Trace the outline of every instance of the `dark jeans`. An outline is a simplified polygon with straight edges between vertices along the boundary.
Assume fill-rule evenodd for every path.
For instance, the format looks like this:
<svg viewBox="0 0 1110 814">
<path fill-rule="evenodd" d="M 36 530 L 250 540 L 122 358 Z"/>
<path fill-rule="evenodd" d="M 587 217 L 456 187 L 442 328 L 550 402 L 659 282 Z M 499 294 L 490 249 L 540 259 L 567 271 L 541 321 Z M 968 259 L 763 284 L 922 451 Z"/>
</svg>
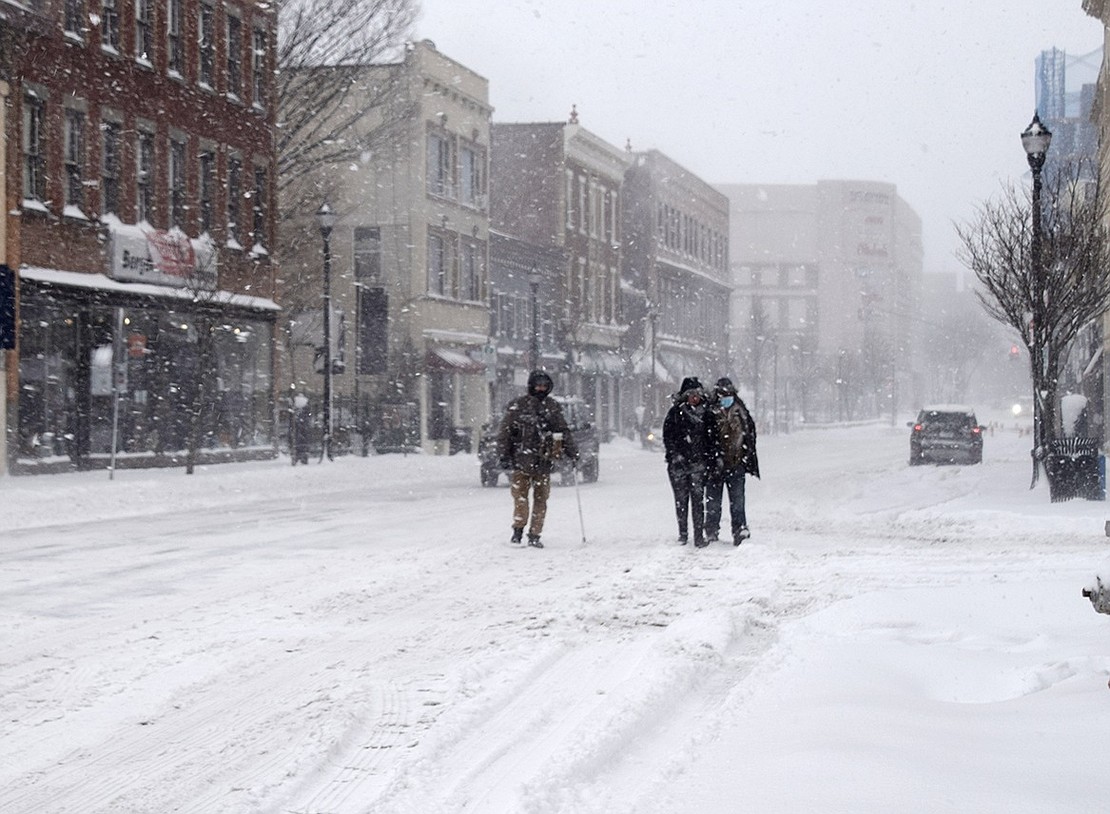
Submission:
<svg viewBox="0 0 1110 814">
<path fill-rule="evenodd" d="M 742 466 L 731 470 L 726 470 L 719 474 L 710 475 L 706 484 L 706 509 L 705 528 L 709 535 L 716 535 L 719 531 L 723 505 L 723 493 L 727 487 L 732 534 L 734 539 L 741 528 L 747 527 L 745 503 L 745 471 Z"/>
<path fill-rule="evenodd" d="M 683 468 L 668 467 L 668 474 L 674 495 L 674 500 L 680 538 L 686 538 L 688 529 L 688 516 L 692 518 L 694 537 L 695 541 L 704 540 L 705 512 L 705 477 L 702 469 L 691 470 Z"/>
</svg>

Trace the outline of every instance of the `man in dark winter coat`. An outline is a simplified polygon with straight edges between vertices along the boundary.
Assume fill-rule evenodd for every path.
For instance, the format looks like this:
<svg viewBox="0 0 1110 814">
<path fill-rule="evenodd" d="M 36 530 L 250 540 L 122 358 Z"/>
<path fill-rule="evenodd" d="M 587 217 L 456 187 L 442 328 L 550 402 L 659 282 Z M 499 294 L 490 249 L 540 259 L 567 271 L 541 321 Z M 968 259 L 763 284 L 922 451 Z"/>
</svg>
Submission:
<svg viewBox="0 0 1110 814">
<path fill-rule="evenodd" d="M 706 534 L 709 541 L 717 541 L 723 506 L 723 493 L 727 489 L 730 514 L 732 541 L 737 546 L 750 537 L 747 522 L 745 500 L 745 475 L 760 477 L 756 449 L 756 427 L 749 411 L 729 378 L 723 377 L 717 381 L 714 394 L 715 398 L 709 409 L 714 419 L 717 456 L 710 469 L 706 487 Z"/>
<path fill-rule="evenodd" d="M 688 515 L 692 520 L 695 546 L 701 547 L 707 544 L 704 534 L 704 492 L 707 469 L 716 456 L 716 436 L 712 424 L 713 419 L 706 406 L 707 396 L 698 379 L 692 377 L 684 379 L 663 424 L 663 441 L 668 474 L 674 497 L 680 544 L 687 543 Z"/>
<path fill-rule="evenodd" d="M 553 386 L 552 378 L 544 371 L 538 369 L 529 375 L 526 394 L 510 402 L 501 423 L 497 441 L 499 461 L 502 468 L 511 472 L 510 481 L 513 504 L 512 532 L 511 543 L 522 543 L 525 524 L 529 523 L 528 544 L 542 549 L 541 537 L 550 489 L 553 461 L 564 454 L 577 465 L 578 451 L 559 404 L 549 396 Z M 529 514 L 529 491 L 533 498 Z"/>
</svg>

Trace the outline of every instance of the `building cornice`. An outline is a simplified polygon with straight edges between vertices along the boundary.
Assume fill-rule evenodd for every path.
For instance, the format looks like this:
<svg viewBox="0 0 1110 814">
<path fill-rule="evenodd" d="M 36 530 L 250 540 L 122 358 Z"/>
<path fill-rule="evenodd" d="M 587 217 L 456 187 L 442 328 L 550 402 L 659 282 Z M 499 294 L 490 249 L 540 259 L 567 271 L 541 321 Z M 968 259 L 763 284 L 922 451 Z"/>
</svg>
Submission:
<svg viewBox="0 0 1110 814">
<path fill-rule="evenodd" d="M 602 175 L 622 181 L 625 172 L 632 162 L 632 156 L 625 151 L 614 146 L 577 124 L 567 124 L 563 126 L 564 146 L 564 154 L 571 159 Z"/>
</svg>

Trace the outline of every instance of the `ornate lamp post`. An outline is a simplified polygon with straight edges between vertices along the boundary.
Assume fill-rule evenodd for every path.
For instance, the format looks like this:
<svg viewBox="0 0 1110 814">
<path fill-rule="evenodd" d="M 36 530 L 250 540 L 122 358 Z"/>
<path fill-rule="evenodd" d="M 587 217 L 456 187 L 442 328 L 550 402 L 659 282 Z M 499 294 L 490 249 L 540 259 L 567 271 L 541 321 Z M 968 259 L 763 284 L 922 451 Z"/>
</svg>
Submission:
<svg viewBox="0 0 1110 814">
<path fill-rule="evenodd" d="M 1034 396 L 1033 404 L 1034 414 L 1033 484 L 1036 483 L 1039 461 L 1045 454 L 1044 446 L 1045 436 L 1042 417 L 1041 395 L 1039 391 L 1044 369 L 1047 346 L 1045 308 L 1046 281 L 1042 253 L 1042 236 L 1041 175 L 1053 134 L 1044 126 L 1035 111 L 1032 121 L 1021 135 L 1021 140 L 1033 178 L 1032 197 L 1032 241 L 1031 246 L 1032 278 L 1032 333 Z"/>
<path fill-rule="evenodd" d="M 531 289 L 532 321 L 532 327 L 530 349 L 530 365 L 532 369 L 539 369 L 543 366 L 540 363 L 540 325 L 538 299 L 539 286 L 543 277 L 534 264 L 529 274 L 528 279 Z"/>
<path fill-rule="evenodd" d="M 331 271 L 330 236 L 338 218 L 325 199 L 316 214 L 318 224 L 323 243 L 323 320 L 324 366 L 323 429 L 321 460 L 326 455 L 329 460 L 333 458 L 331 446 L 332 428 L 332 376 L 331 325 L 331 303 L 330 280 Z"/>
</svg>

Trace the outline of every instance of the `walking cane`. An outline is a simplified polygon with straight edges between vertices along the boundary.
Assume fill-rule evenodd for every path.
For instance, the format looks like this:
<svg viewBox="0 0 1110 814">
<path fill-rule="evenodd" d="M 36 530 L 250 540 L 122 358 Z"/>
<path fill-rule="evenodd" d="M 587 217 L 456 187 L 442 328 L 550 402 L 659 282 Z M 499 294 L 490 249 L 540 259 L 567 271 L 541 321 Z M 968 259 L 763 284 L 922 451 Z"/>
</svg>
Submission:
<svg viewBox="0 0 1110 814">
<path fill-rule="evenodd" d="M 586 545 L 587 541 L 585 531 L 580 494 L 577 475 L 577 461 L 572 467 L 572 479 L 574 484 L 581 530 L 582 534 L 582 543 Z"/>
</svg>

